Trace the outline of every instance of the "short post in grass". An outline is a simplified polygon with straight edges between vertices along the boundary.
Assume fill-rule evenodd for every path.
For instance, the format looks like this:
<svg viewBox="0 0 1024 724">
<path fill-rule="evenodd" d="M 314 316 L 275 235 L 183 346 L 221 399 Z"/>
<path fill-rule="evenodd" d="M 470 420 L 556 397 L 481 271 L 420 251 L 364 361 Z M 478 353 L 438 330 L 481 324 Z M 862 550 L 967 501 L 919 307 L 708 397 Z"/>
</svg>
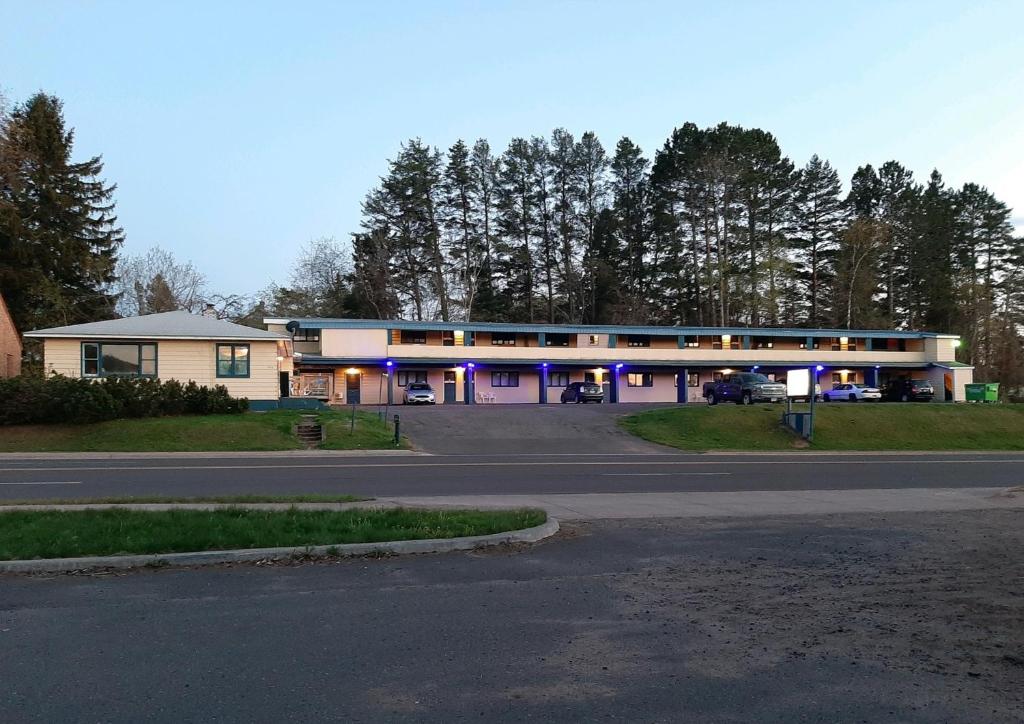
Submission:
<svg viewBox="0 0 1024 724">
<path fill-rule="evenodd" d="M 354 434 L 354 429 L 356 409 L 356 404 L 353 402 L 351 406 L 350 430 L 350 434 Z"/>
<path fill-rule="evenodd" d="M 394 416 L 394 443 L 397 447 L 400 443 L 400 421 L 399 414 L 396 413 Z"/>
</svg>

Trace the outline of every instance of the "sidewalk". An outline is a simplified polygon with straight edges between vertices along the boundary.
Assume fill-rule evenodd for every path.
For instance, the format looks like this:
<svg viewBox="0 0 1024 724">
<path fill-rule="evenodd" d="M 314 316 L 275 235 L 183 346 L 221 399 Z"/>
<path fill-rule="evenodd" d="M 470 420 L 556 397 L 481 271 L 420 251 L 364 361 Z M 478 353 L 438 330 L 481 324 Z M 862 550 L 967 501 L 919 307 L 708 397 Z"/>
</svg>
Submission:
<svg viewBox="0 0 1024 724">
<path fill-rule="evenodd" d="M 544 509 L 557 520 L 583 520 L 645 518 L 748 517 L 787 515 L 819 515 L 853 513 L 938 512 L 986 509 L 1024 509 L 1024 486 L 1010 488 L 945 488 L 782 491 L 581 494 L 390 497 L 350 503 L 254 503 L 250 504 L 192 503 L 129 504 L 116 506 L 144 510 L 166 510 L 172 508 L 214 509 L 232 507 L 273 510 L 293 507 L 310 510 L 342 510 L 356 508 L 427 507 L 502 509 L 529 507 Z M 78 505 L 34 505 L 0 506 L 0 511 L 46 509 L 78 510 L 113 507 L 109 504 L 82 504 Z"/>
<path fill-rule="evenodd" d="M 152 452 L 16 452 L 0 453 L 0 461 L 35 460 L 92 460 L 177 458 L 181 459 L 254 458 L 359 457 L 388 457 L 429 456 L 429 454 L 421 451 L 405 449 L 368 449 L 328 450 L 318 448 L 272 451 L 228 451 L 186 452 L 160 451 Z"/>
<path fill-rule="evenodd" d="M 944 488 L 778 491 L 639 493 L 587 494 L 443 496 L 390 498 L 387 502 L 408 506 L 495 508 L 535 507 L 544 509 L 558 520 L 589 520 L 621 518 L 749 517 L 779 515 L 812 515 L 854 513 L 933 512 L 985 509 L 1024 508 L 1024 486 L 1011 488 Z"/>
</svg>

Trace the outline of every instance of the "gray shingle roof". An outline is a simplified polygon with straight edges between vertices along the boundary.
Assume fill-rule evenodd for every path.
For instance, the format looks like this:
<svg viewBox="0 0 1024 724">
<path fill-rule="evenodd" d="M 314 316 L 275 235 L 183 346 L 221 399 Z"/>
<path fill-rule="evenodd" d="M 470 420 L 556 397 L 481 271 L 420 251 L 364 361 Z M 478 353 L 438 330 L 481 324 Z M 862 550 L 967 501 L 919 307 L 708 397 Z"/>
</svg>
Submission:
<svg viewBox="0 0 1024 724">
<path fill-rule="evenodd" d="M 284 335 L 182 311 L 175 311 L 38 330 L 25 333 L 25 337 L 44 338 L 62 337 L 85 338 L 180 339 L 276 340 L 289 338 Z"/>
</svg>

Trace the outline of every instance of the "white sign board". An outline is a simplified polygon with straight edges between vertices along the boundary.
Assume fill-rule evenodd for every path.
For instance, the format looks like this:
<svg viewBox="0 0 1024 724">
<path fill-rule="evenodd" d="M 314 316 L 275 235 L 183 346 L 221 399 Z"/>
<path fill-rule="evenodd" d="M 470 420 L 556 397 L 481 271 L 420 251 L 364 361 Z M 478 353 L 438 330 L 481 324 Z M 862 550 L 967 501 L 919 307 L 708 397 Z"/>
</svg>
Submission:
<svg viewBox="0 0 1024 724">
<path fill-rule="evenodd" d="M 787 371 L 787 395 L 790 397 L 808 397 L 810 388 L 810 370 L 806 368 L 798 368 Z"/>
</svg>

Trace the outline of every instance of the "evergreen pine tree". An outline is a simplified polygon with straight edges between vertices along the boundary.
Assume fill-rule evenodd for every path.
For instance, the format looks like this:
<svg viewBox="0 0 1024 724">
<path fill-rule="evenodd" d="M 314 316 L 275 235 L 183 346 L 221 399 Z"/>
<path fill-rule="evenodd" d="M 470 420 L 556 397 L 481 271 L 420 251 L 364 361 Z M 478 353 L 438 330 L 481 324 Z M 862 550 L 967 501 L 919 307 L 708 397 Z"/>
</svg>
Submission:
<svg viewBox="0 0 1024 724">
<path fill-rule="evenodd" d="M 811 327 L 819 327 L 831 316 L 831 293 L 834 271 L 834 257 L 839 238 L 845 228 L 846 218 L 844 205 L 840 195 L 841 188 L 838 174 L 829 163 L 814 155 L 800 173 L 795 195 L 792 243 L 796 254 L 796 269 L 805 291 L 806 320 Z"/>
</svg>

